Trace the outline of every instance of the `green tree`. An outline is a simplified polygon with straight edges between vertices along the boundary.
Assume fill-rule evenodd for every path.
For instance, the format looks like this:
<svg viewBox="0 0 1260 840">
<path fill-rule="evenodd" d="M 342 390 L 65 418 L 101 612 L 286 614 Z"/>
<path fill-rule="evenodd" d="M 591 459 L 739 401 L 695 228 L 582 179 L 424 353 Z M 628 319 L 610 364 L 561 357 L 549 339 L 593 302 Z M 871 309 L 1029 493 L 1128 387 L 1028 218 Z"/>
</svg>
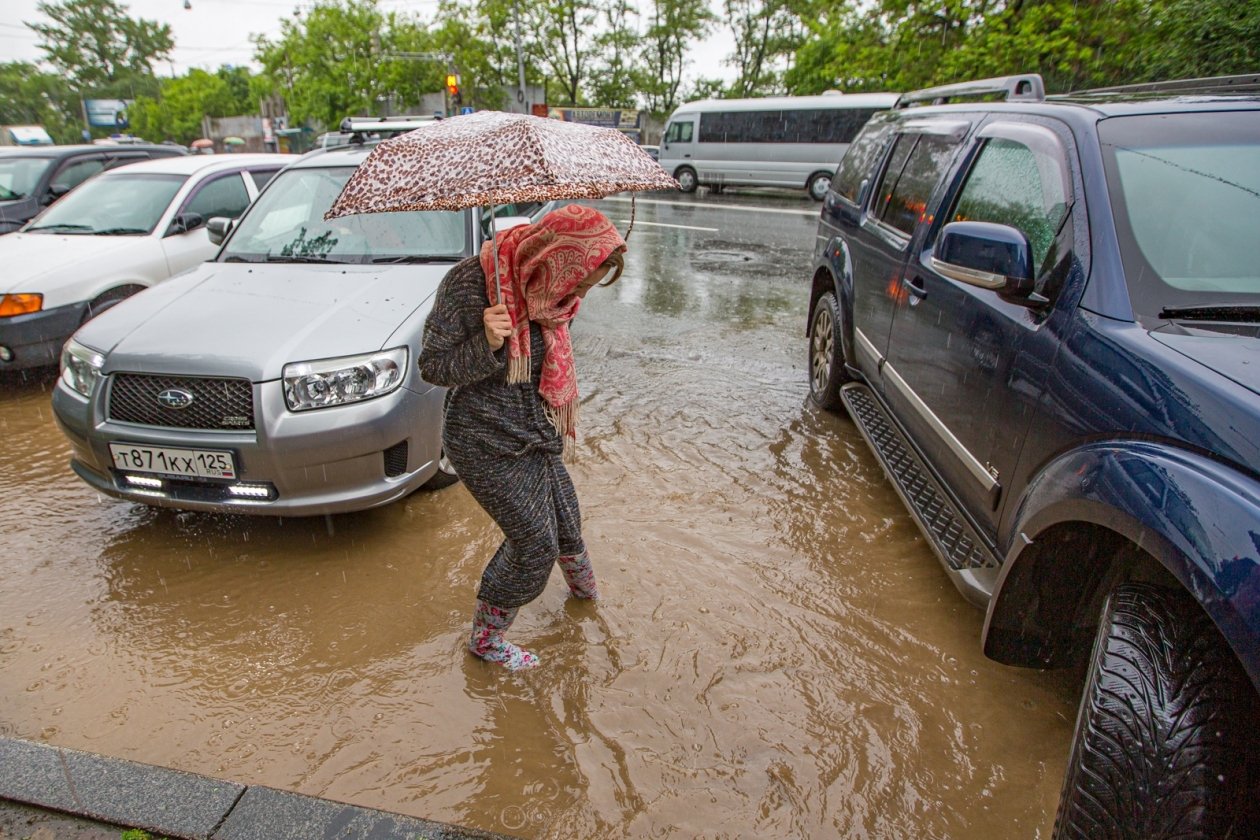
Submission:
<svg viewBox="0 0 1260 840">
<path fill-rule="evenodd" d="M 202 136 L 201 128 L 203 116 L 222 117 L 256 113 L 258 109 L 258 99 L 251 85 L 253 78 L 248 69 L 221 67 L 215 74 L 193 68 L 183 77 L 162 80 L 159 97 L 138 97 L 129 110 L 132 132 L 152 141 L 171 140 L 186 144 Z"/>
<path fill-rule="evenodd" d="M 381 12 L 375 0 L 321 0 L 298 20 L 283 20 L 281 36 L 274 41 L 261 37 L 256 43 L 256 56 L 270 82 L 285 95 L 292 118 L 298 123 L 311 119 L 334 128 L 345 115 L 380 115 L 386 108 L 401 109 L 418 105 L 421 94 L 441 90 L 444 69 L 436 64 L 403 60 L 395 57 L 395 53 L 424 51 L 434 48 L 432 35 L 408 15 Z"/>
<path fill-rule="evenodd" d="M 49 63 L 68 78 L 77 89 L 126 94 L 130 88 L 140 92 L 155 92 L 153 62 L 169 56 L 174 43 L 169 25 L 127 16 L 127 7 L 110 0 L 67 0 L 63 3 L 39 2 L 36 8 L 52 22 L 26 24 L 41 36 L 40 47 Z"/>
<path fill-rule="evenodd" d="M 23 62 L 0 63 L 0 124 L 42 124 L 58 144 L 78 143 L 81 126 L 77 95 L 61 75 L 40 71 L 35 65 Z"/>
<path fill-rule="evenodd" d="M 636 19 L 638 12 L 629 0 L 604 0 L 598 11 L 604 30 L 595 38 L 599 49 L 599 56 L 590 80 L 590 98 L 595 105 L 606 107 L 635 107 L 637 97 L 636 80 L 636 48 L 641 44 Z"/>
<path fill-rule="evenodd" d="M 527 84 L 540 85 L 546 82 L 545 65 L 537 21 L 536 0 L 443 0 L 433 27 L 429 31 L 436 49 L 454 54 L 454 66 L 461 76 L 465 105 L 497 109 L 505 107 L 504 86 L 515 88 L 518 82 L 515 40 L 517 9 L 522 19 L 522 42 Z"/>
<path fill-rule="evenodd" d="M 923 4 L 902 0 L 885 0 L 859 8 L 838 0 L 801 0 L 800 17 L 809 32 L 784 80 L 791 93 L 815 93 L 834 86 L 848 91 L 902 90 L 981 77 L 1039 71 L 1053 93 L 1089 87 L 1251 72 L 1260 64 L 1260 5 L 1253 0 L 1011 0 L 932 0 Z"/>
<path fill-rule="evenodd" d="M 733 99 L 782 92 L 783 74 L 779 67 L 780 62 L 791 57 L 802 39 L 800 20 L 782 0 L 724 0 L 725 17 L 735 41 L 735 51 L 725 62 L 738 71 L 738 76 L 727 92 Z"/>
<path fill-rule="evenodd" d="M 647 13 L 648 25 L 642 40 L 641 59 L 637 88 L 648 110 L 657 113 L 669 113 L 679 105 L 679 94 L 690 48 L 708 32 L 715 19 L 706 0 L 652 0 Z"/>
<path fill-rule="evenodd" d="M 532 6 L 531 10 L 535 29 L 540 33 L 540 52 L 551 77 L 560 86 L 567 104 L 576 105 L 582 102 L 585 88 L 589 82 L 598 47 L 596 28 L 598 10 L 594 0 L 544 0 Z"/>
</svg>

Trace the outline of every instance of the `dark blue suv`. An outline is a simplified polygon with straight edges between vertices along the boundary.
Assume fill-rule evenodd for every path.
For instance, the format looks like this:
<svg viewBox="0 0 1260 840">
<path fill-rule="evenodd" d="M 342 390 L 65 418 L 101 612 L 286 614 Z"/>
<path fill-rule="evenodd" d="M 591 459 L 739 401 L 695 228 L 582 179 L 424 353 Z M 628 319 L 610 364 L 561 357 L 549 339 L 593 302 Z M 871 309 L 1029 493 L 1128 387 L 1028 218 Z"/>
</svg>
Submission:
<svg viewBox="0 0 1260 840">
<path fill-rule="evenodd" d="M 822 209 L 808 322 L 812 399 L 825 409 L 845 406 L 962 595 L 986 612 L 983 651 L 999 663 L 1036 668 L 1088 668 L 1054 837 L 1240 837 L 1256 832 L 1260 651 L 1260 76 L 1164 83 L 1046 97 L 1041 77 L 1029 74 L 905 94 L 894 110 L 873 118 L 845 155 Z"/>
</svg>

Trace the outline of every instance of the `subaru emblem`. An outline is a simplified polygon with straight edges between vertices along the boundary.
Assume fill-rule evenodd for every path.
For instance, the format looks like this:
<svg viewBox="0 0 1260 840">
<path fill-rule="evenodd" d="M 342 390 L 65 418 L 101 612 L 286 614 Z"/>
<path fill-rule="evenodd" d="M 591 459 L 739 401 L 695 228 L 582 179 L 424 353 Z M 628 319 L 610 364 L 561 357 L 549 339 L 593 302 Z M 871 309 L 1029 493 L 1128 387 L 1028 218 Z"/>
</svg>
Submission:
<svg viewBox="0 0 1260 840">
<path fill-rule="evenodd" d="M 156 398 L 159 403 L 163 406 L 170 409 L 183 409 L 191 405 L 194 400 L 194 395 L 184 390 L 171 388 L 161 391 Z"/>
</svg>

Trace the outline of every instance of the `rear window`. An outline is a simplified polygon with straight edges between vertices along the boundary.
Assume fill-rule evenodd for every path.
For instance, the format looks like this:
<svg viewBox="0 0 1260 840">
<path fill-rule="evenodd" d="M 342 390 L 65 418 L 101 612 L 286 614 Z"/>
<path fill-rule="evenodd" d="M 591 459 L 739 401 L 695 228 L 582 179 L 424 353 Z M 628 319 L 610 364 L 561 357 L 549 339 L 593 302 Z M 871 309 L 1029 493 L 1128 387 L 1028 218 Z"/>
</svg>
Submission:
<svg viewBox="0 0 1260 840">
<path fill-rule="evenodd" d="M 1156 317 L 1163 308 L 1229 304 L 1255 305 L 1260 299 L 1260 243 L 1256 220 L 1260 218 L 1260 111 L 1242 111 L 1111 118 L 1099 124 L 1110 199 L 1117 222 L 1117 232 L 1132 304 L 1139 314 Z"/>
<path fill-rule="evenodd" d="M 875 113 L 876 109 L 808 109 L 810 110 L 743 111 L 703 113 L 700 120 L 700 142 L 725 143 L 802 143 L 839 144 L 850 143 Z"/>
<path fill-rule="evenodd" d="M 847 150 L 841 161 L 835 178 L 832 183 L 832 189 L 841 197 L 854 204 L 858 203 L 861 182 L 871 176 L 885 147 L 885 143 L 892 126 L 888 122 L 867 127 L 852 145 Z"/>
</svg>

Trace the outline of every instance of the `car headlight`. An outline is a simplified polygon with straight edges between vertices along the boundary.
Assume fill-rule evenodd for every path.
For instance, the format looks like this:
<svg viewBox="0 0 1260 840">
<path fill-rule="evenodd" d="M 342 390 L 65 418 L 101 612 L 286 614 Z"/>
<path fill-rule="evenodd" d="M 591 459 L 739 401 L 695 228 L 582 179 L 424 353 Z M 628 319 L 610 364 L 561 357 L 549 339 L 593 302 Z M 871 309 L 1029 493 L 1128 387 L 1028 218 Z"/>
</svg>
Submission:
<svg viewBox="0 0 1260 840">
<path fill-rule="evenodd" d="M 405 346 L 375 353 L 341 358 L 286 364 L 282 372 L 286 402 L 290 410 L 299 411 L 346 404 L 378 397 L 396 390 L 402 382 L 408 359 L 408 351 Z"/>
<path fill-rule="evenodd" d="M 61 357 L 61 378 L 68 387 L 86 397 L 91 397 L 102 376 L 100 372 L 105 362 L 104 355 L 69 339 L 64 346 Z"/>
</svg>

